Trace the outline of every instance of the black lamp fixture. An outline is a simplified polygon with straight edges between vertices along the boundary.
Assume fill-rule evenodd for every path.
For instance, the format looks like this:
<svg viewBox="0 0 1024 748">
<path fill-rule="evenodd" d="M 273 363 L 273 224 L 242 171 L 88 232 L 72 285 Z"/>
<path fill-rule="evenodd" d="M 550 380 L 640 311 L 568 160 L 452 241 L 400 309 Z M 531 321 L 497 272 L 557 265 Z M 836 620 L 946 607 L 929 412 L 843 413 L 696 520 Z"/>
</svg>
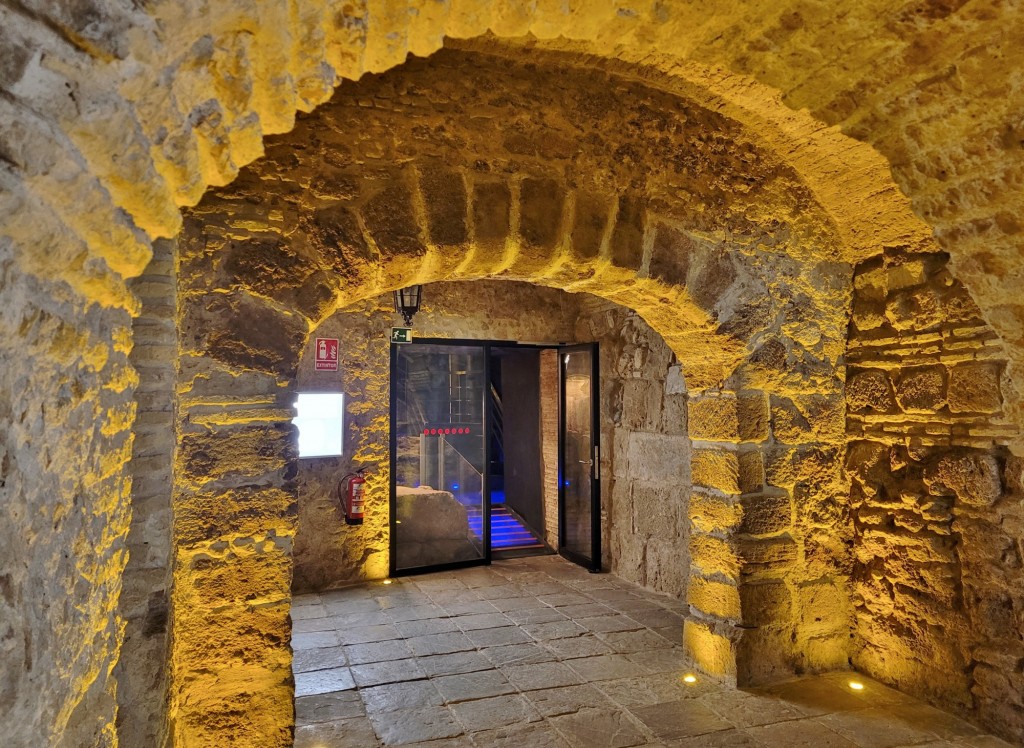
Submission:
<svg viewBox="0 0 1024 748">
<path fill-rule="evenodd" d="M 393 291 L 395 311 L 401 314 L 407 327 L 412 327 L 412 319 L 416 312 L 419 310 L 422 298 L 422 285 L 415 285 Z"/>
</svg>

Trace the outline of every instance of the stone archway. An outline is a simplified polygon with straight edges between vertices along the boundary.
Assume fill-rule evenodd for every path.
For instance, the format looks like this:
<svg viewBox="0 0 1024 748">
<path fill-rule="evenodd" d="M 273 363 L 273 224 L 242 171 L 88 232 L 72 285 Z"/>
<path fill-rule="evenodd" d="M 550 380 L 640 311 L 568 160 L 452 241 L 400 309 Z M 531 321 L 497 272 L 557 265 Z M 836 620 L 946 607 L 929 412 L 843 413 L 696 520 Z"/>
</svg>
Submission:
<svg viewBox="0 0 1024 748">
<path fill-rule="evenodd" d="M 290 693 L 286 639 L 295 471 L 289 409 L 297 358 L 310 330 L 337 306 L 416 282 L 450 279 L 503 278 L 593 293 L 636 310 L 666 341 L 687 371 L 694 496 L 691 502 L 691 617 L 684 639 L 703 668 L 750 682 L 800 670 L 841 666 L 847 660 L 850 620 L 842 590 L 845 548 L 841 515 L 825 528 L 815 507 L 841 503 L 842 371 L 837 368 L 844 341 L 851 276 L 832 224 L 786 166 L 748 140 L 736 124 L 688 101 L 620 81 L 631 97 L 612 112 L 600 103 L 606 83 L 578 77 L 548 78 L 499 60 L 453 53 L 362 84 L 299 124 L 292 134 L 269 146 L 267 158 L 189 213 L 179 252 L 180 407 L 172 645 L 171 712 L 178 741 L 275 739 L 287 730 Z M 466 121 L 465 103 L 492 89 L 499 74 L 504 82 L 484 124 Z M 810 627 L 795 612 L 806 599 L 834 600 Z M 586 116 L 594 138 L 573 139 L 573 123 Z M 647 173 L 645 163 L 666 163 L 664 172 Z"/>
<path fill-rule="evenodd" d="M 578 37 L 569 50 L 655 65 L 670 77 L 678 75 L 734 109 L 739 119 L 772 136 L 780 151 L 820 152 L 821 158 L 784 157 L 824 187 L 814 192 L 836 217 L 856 202 L 860 218 L 881 215 L 890 231 L 866 237 L 916 247 L 929 244 L 928 232 L 895 197 L 888 167 L 951 252 L 953 269 L 963 277 L 1019 365 L 1021 307 L 1006 294 L 1019 267 L 1020 235 L 1014 219 L 1020 158 L 1015 96 L 1005 94 L 1018 63 L 1005 41 L 1019 35 L 1020 16 L 1012 5 L 858 4 L 820 19 L 804 7 L 738 6 L 710 15 L 701 7 L 636 6 L 614 13 L 603 7 L 453 3 L 433 5 L 370 2 L 338 7 L 320 4 L 218 9 L 167 2 L 137 8 L 96 2 L 88 12 L 5 4 L 0 28 L 10 60 L 2 75 L 5 132 L 2 204 L 6 212 L 0 254 L 3 283 L 3 383 L 21 402 L 0 407 L 7 430 L 1 485 L 18 497 L 8 546 L 20 548 L 5 603 L 21 629 L 42 634 L 18 641 L 10 653 L 19 730 L 64 735 L 69 742 L 113 728 L 114 680 L 107 675 L 121 645 L 116 608 L 127 528 L 133 375 L 126 363 L 131 318 L 139 309 L 123 280 L 143 270 L 152 236 L 172 236 L 179 228 L 178 206 L 197 202 L 207 185 L 223 183 L 260 153 L 264 135 L 289 129 L 296 108 L 305 111 L 329 97 L 335 82 L 399 64 L 407 52 L 429 55 L 448 37 L 477 37 L 490 29 L 503 36 Z M 81 605 L 52 606 L 34 591 L 34 580 L 59 576 L 86 580 L 74 592 Z M 69 432 L 51 427 L 61 411 L 89 424 Z M 819 125 L 833 122 L 868 148 Z M 43 513 L 34 508 L 55 498 L 60 503 Z M 1008 399 L 1020 423 L 1019 397 Z M 29 694 L 47 694 L 38 708 Z M 69 561 L 64 548 L 83 549 Z"/>
</svg>

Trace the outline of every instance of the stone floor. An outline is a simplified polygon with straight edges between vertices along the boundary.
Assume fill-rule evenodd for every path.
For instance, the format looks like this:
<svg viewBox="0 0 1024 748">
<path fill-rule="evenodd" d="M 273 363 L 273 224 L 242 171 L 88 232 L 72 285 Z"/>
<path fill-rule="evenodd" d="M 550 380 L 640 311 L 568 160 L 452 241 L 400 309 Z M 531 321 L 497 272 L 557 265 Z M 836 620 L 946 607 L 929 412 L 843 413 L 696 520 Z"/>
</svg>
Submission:
<svg viewBox="0 0 1024 748">
<path fill-rule="evenodd" d="M 864 678 L 843 674 L 797 680 L 759 691 L 740 691 L 701 675 L 690 685 L 681 680 L 690 671 L 680 646 L 683 605 L 608 575 L 591 575 L 555 556 L 502 561 L 492 566 L 406 578 L 295 598 L 293 610 L 298 748 L 368 747 L 399 745 L 438 748 L 623 748 L 630 746 L 753 748 L 767 745 L 794 748 L 994 747 L 1008 745 L 953 717 Z M 865 686 L 859 693 L 847 685 L 853 676 Z"/>
</svg>

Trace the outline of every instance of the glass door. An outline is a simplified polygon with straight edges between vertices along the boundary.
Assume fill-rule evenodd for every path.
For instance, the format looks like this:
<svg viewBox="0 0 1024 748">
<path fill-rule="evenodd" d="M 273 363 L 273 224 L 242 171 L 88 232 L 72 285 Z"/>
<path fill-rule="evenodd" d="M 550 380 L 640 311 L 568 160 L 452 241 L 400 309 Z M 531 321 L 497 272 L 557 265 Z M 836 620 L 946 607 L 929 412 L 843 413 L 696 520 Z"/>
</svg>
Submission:
<svg viewBox="0 0 1024 748">
<path fill-rule="evenodd" d="M 598 406 L 599 381 L 598 368 L 598 348 L 596 344 L 568 346 L 559 348 L 560 372 L 559 487 L 559 554 L 593 571 L 600 571 L 601 561 L 599 415 Z"/>
<path fill-rule="evenodd" d="M 490 524 L 488 471 L 489 448 L 487 436 L 488 353 L 484 345 L 434 343 L 391 345 L 391 505 L 390 562 L 392 575 L 485 563 L 490 561 Z"/>
</svg>

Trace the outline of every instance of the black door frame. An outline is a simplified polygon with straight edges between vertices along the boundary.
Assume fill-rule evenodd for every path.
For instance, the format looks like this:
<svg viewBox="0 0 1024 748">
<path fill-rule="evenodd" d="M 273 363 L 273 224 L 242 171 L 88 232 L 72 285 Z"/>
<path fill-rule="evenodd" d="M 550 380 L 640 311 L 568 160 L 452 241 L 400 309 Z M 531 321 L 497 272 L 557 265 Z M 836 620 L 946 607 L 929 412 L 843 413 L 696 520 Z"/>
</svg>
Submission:
<svg viewBox="0 0 1024 748">
<path fill-rule="evenodd" d="M 558 553 L 567 559 L 596 573 L 601 571 L 601 536 L 600 429 L 600 400 L 599 345 L 595 342 L 575 345 L 563 345 L 558 348 L 559 421 L 558 446 Z M 565 356 L 574 352 L 589 352 L 591 356 L 591 494 L 591 558 L 587 558 L 566 548 L 565 534 L 568 524 L 565 519 L 565 441 L 566 427 Z"/>
</svg>

